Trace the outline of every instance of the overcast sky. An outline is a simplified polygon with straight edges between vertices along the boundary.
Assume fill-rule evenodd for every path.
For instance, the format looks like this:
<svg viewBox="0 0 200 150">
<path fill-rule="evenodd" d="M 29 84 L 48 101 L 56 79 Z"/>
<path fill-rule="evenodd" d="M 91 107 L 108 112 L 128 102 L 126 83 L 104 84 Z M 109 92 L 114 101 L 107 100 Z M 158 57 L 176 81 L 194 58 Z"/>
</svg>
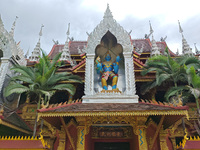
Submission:
<svg viewBox="0 0 200 150">
<path fill-rule="evenodd" d="M 114 18 L 124 29 L 128 31 L 132 30 L 131 35 L 132 39 L 137 39 L 144 38 L 144 35 L 149 33 L 149 21 L 150 19 L 154 32 L 153 34 L 156 41 L 160 41 L 160 38 L 167 36 L 166 41 L 170 49 L 176 52 L 178 47 L 180 53 L 182 50 L 182 40 L 180 32 L 179 34 L 178 20 L 180 20 L 184 36 L 190 46 L 194 49 L 194 43 L 197 43 L 197 48 L 200 49 L 200 17 L 199 0 L 169 0 L 165 1 L 157 0 L 0 0 L 0 12 L 5 28 L 9 31 L 17 15 L 19 17 L 16 24 L 14 37 L 17 42 L 21 41 L 21 48 L 26 52 L 29 48 L 31 53 L 32 52 L 39 38 L 39 32 L 42 24 L 44 24 L 43 33 L 41 40 L 41 48 L 48 52 L 50 51 L 53 45 L 52 39 L 58 40 L 61 45 L 66 41 L 66 34 L 68 23 L 71 23 L 70 30 L 70 36 L 76 40 L 87 41 L 87 36 L 86 32 L 90 33 L 99 24 L 102 19 L 108 3 Z"/>
</svg>

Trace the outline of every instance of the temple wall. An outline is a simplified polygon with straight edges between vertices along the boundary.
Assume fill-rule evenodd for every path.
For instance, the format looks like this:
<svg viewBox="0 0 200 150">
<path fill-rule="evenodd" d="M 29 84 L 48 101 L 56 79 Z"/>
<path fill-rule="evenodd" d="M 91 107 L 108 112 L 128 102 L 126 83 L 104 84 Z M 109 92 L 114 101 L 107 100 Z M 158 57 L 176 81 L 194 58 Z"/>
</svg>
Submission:
<svg viewBox="0 0 200 150">
<path fill-rule="evenodd" d="M 156 131 L 156 127 L 153 125 L 149 125 L 146 130 L 147 131 L 146 134 L 148 146 L 150 146 L 150 145 L 152 142 L 152 140 Z M 156 143 L 154 145 L 154 150 L 161 150 L 160 146 L 159 135 L 156 139 Z"/>
</svg>

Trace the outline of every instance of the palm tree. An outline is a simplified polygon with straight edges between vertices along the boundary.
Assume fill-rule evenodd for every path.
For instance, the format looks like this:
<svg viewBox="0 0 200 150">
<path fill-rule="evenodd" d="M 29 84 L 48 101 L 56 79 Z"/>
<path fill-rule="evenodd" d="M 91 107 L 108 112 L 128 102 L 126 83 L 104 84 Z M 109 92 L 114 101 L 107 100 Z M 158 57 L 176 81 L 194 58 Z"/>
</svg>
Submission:
<svg viewBox="0 0 200 150">
<path fill-rule="evenodd" d="M 19 94 L 26 93 L 29 98 L 32 94 L 33 94 L 37 96 L 37 109 L 39 109 L 40 108 L 41 100 L 43 104 L 48 104 L 51 97 L 56 91 L 60 90 L 69 92 L 73 96 L 76 90 L 75 85 L 68 83 L 63 84 L 59 81 L 68 81 L 77 83 L 81 83 L 81 80 L 79 76 L 72 75 L 72 74 L 67 72 L 61 73 L 56 73 L 57 70 L 61 64 L 62 63 L 58 63 L 58 61 L 61 55 L 61 53 L 57 54 L 53 59 L 52 62 L 46 54 L 42 51 L 42 56 L 39 60 L 39 64 L 38 62 L 33 68 L 25 66 L 16 65 L 11 69 L 18 73 L 19 74 L 12 78 L 10 84 L 5 88 L 4 93 L 5 98 L 13 93 L 17 93 Z M 33 135 L 35 137 L 36 132 L 37 120 L 37 111 L 36 114 L 36 118 Z M 22 82 L 26 84 L 21 84 Z"/>
<path fill-rule="evenodd" d="M 140 73 L 143 75 L 145 75 L 150 72 L 155 71 L 156 73 L 156 79 L 150 83 L 149 82 L 147 87 L 146 85 L 145 91 L 147 91 L 154 87 L 159 86 L 164 82 L 172 82 L 176 88 L 179 81 L 183 81 L 185 80 L 184 75 L 184 67 L 183 67 L 177 62 L 169 55 L 168 49 L 167 46 L 165 51 L 167 55 L 167 56 L 162 55 L 156 56 L 149 58 L 142 72 Z"/>
<path fill-rule="evenodd" d="M 181 90 L 174 90 L 179 88 L 183 90 L 184 90 L 183 86 L 178 85 L 178 83 L 188 84 L 187 83 L 187 74 L 184 66 L 189 66 L 187 67 L 194 66 L 196 69 L 200 67 L 200 62 L 197 58 L 193 57 L 185 56 L 177 58 L 172 58 L 169 53 L 168 49 L 166 46 L 165 53 L 166 51 L 166 56 L 163 55 L 155 56 L 149 59 L 146 64 L 142 72 L 140 73 L 143 75 L 145 75 L 150 72 L 155 71 L 156 73 L 156 78 L 155 80 L 151 82 L 146 84 L 145 87 L 146 88 L 141 89 L 145 92 L 157 86 L 159 86 L 165 82 L 170 82 L 174 84 L 174 86 L 170 88 L 169 89 L 170 92 L 166 92 L 165 97 L 167 101 L 172 95 L 176 95 L 178 99 L 178 94 L 179 94 Z"/>
</svg>

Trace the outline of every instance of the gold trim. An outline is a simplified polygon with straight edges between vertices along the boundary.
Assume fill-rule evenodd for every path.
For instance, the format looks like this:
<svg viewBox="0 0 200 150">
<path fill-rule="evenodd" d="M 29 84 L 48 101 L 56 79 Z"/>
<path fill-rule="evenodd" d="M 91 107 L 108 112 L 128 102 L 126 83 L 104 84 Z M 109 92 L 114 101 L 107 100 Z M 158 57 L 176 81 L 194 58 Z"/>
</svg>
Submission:
<svg viewBox="0 0 200 150">
<path fill-rule="evenodd" d="M 78 116 L 82 117 L 83 116 L 141 116 L 158 115 L 184 115 L 189 119 L 188 111 L 186 110 L 151 110 L 148 110 L 144 111 L 138 111 L 120 112 L 113 111 L 111 112 L 39 112 L 38 115 L 38 121 L 40 117 L 63 117 L 74 116 L 74 117 Z"/>
<path fill-rule="evenodd" d="M 77 70 L 85 66 L 85 63 L 84 63 L 78 67 L 74 70 L 72 72 L 76 73 L 80 71 Z"/>
<path fill-rule="evenodd" d="M 14 129 L 27 134 L 32 134 L 32 132 L 28 131 L 14 125 L 2 120 L 1 118 L 0 120 L 0 124 L 2 124 L 3 125 Z"/>
<path fill-rule="evenodd" d="M 134 61 L 135 64 L 140 67 L 143 68 L 143 66 L 138 63 L 139 62 Z"/>
<path fill-rule="evenodd" d="M 149 81 L 153 81 L 155 79 L 135 79 L 136 82 L 144 82 Z"/>
</svg>

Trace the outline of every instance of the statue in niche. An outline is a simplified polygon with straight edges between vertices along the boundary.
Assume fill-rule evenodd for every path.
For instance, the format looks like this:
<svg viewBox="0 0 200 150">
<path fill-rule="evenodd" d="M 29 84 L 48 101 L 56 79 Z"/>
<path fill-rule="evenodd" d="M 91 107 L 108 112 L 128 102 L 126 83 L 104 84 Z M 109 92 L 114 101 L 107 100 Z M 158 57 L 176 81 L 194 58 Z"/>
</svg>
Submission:
<svg viewBox="0 0 200 150">
<path fill-rule="evenodd" d="M 97 46 L 95 51 L 96 53 L 96 57 L 95 61 L 97 66 L 97 74 L 100 74 L 101 82 L 103 90 L 106 91 L 108 90 L 108 80 L 110 80 L 112 85 L 112 90 L 115 91 L 119 91 L 117 87 L 118 75 L 119 66 L 120 56 L 119 56 L 122 52 L 122 47 L 121 45 L 117 43 L 117 40 L 113 34 L 108 31 L 103 37 L 100 44 Z"/>
</svg>

